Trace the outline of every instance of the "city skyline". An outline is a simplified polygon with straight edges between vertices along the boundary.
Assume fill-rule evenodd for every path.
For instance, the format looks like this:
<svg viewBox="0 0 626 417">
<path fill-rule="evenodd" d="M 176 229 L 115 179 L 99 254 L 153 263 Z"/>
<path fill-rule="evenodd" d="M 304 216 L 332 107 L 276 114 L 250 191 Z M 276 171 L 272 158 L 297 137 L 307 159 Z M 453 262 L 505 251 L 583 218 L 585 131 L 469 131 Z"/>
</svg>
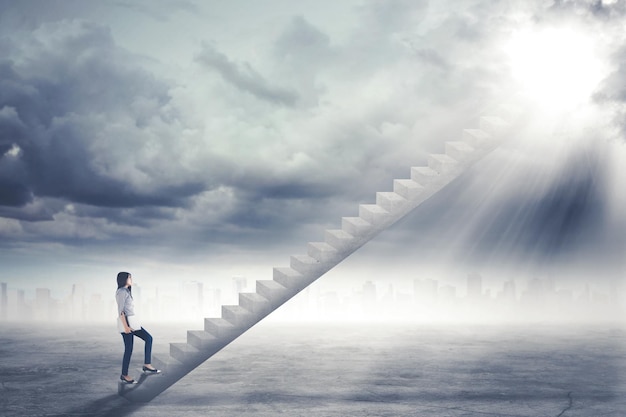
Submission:
<svg viewBox="0 0 626 417">
<path fill-rule="evenodd" d="M 488 314 L 495 314 L 504 321 L 585 319 L 606 320 L 626 312 L 626 291 L 623 285 L 606 285 L 588 282 L 575 287 L 563 281 L 559 284 L 552 277 L 534 278 L 523 280 L 507 279 L 486 285 L 480 272 L 466 273 L 465 284 L 459 285 L 431 278 L 413 278 L 409 286 L 398 287 L 389 281 L 381 280 L 375 281 L 365 280 L 359 286 L 341 290 L 319 281 L 304 290 L 273 315 L 275 320 L 282 321 L 302 320 L 307 321 L 363 321 L 373 319 L 377 316 L 392 321 L 418 321 L 422 322 L 463 321 L 471 317 L 477 321 L 494 321 Z M 30 297 L 24 290 L 1 283 L 1 321 L 44 321 L 113 322 L 116 312 L 114 296 L 86 291 L 82 284 L 73 284 L 70 291 L 60 298 L 53 297 L 49 288 L 37 288 Z M 254 292 L 254 282 L 242 276 L 234 276 L 227 288 L 209 286 L 202 282 L 190 281 L 182 283 L 176 292 L 160 290 L 158 286 L 133 285 L 133 294 L 141 316 L 148 321 L 192 321 L 221 316 L 221 306 L 237 304 L 239 292 Z"/>
</svg>

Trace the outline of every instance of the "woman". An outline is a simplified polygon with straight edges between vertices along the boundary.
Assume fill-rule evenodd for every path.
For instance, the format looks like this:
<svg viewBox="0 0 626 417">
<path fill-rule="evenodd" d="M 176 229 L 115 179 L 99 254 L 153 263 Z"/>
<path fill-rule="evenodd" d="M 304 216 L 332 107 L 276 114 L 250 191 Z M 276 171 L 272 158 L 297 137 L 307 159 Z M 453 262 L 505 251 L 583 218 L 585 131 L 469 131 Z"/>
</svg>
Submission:
<svg viewBox="0 0 626 417">
<path fill-rule="evenodd" d="M 131 286 L 132 288 L 132 277 L 130 273 L 126 272 L 120 272 L 117 276 L 117 285 L 116 298 L 118 306 L 118 328 L 124 340 L 125 350 L 123 358 L 122 371 L 120 379 L 123 383 L 134 384 L 137 382 L 128 376 L 128 370 L 133 349 L 134 335 L 144 340 L 145 344 L 145 355 L 143 369 L 143 373 L 154 374 L 162 372 L 154 368 L 151 364 L 151 351 L 153 338 L 139 323 L 135 314 Z"/>
</svg>

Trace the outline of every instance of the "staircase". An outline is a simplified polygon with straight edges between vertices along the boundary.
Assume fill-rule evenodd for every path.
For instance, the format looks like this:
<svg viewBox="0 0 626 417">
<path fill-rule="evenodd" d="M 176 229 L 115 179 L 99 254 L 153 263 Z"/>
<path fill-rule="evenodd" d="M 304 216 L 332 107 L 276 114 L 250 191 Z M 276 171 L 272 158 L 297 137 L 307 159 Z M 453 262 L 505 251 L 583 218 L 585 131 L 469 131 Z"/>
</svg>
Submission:
<svg viewBox="0 0 626 417">
<path fill-rule="evenodd" d="M 455 179 L 463 172 L 494 149 L 498 144 L 496 137 L 501 136 L 508 125 L 502 118 L 493 116 L 480 118 L 480 129 L 464 129 L 461 141 L 446 142 L 444 154 L 429 155 L 428 166 L 411 168 L 410 179 L 394 179 L 393 192 L 377 192 L 375 204 L 363 204 L 359 206 L 359 217 L 343 217 L 341 229 L 325 230 L 325 242 L 308 242 L 307 254 L 291 256 L 289 267 L 278 267 L 273 269 L 273 280 L 256 280 L 256 293 L 239 293 L 239 304 L 222 306 L 221 318 L 204 318 L 204 330 L 191 330 L 187 332 L 187 343 L 170 343 L 169 355 L 154 355 L 153 364 L 164 373 L 156 375 L 142 375 L 135 385 L 119 384 L 119 394 L 132 402 L 148 402 L 175 383 L 324 274 L 379 233 L 399 220 Z"/>
</svg>

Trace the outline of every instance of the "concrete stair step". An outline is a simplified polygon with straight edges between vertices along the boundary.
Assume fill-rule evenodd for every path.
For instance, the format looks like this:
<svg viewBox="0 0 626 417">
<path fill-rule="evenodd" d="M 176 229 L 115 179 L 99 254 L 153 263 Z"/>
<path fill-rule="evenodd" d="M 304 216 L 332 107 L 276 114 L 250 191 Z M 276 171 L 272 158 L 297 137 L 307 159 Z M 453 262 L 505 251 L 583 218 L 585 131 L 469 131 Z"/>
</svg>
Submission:
<svg viewBox="0 0 626 417">
<path fill-rule="evenodd" d="M 203 330 L 189 330 L 187 333 L 187 343 L 192 346 L 199 350 L 205 349 L 213 345 L 215 345 L 218 340 L 214 335 Z"/>
<path fill-rule="evenodd" d="M 262 314 L 271 311 L 271 304 L 269 300 L 261 295 L 257 293 L 239 293 L 239 305 L 254 314 Z"/>
<path fill-rule="evenodd" d="M 309 256 L 317 260 L 321 263 L 328 263 L 336 261 L 339 251 L 325 242 L 309 242 L 307 245 L 307 252 Z"/>
<path fill-rule="evenodd" d="M 411 180 L 416 182 L 422 186 L 426 186 L 433 182 L 433 181 L 439 177 L 439 173 L 436 171 L 429 167 L 411 167 Z"/>
<path fill-rule="evenodd" d="M 473 152 L 474 152 L 474 148 L 467 143 L 462 141 L 450 141 L 445 143 L 445 151 L 447 155 L 454 159 L 458 161 L 462 161 L 466 158 Z"/>
<path fill-rule="evenodd" d="M 250 324 L 250 322 L 254 320 L 254 315 L 249 311 L 239 305 L 222 305 L 222 318 L 232 324 L 236 327 L 243 327 Z"/>
<path fill-rule="evenodd" d="M 256 292 L 265 298 L 269 300 L 273 307 L 281 304 L 280 301 L 286 298 L 290 295 L 290 291 L 285 287 L 281 285 L 277 282 L 273 280 L 256 280 Z"/>
<path fill-rule="evenodd" d="M 164 373 L 166 372 L 168 373 L 174 370 L 184 367 L 181 361 L 173 357 L 169 353 L 169 347 L 167 353 L 153 353 L 152 358 L 152 365 L 156 368 L 160 370 Z"/>
<path fill-rule="evenodd" d="M 223 318 L 205 318 L 204 323 L 204 330 L 209 333 L 220 339 L 223 338 L 227 338 L 237 333 L 237 327 L 230 322 Z"/>
<path fill-rule="evenodd" d="M 327 243 L 338 251 L 342 252 L 350 248 L 354 243 L 354 236 L 353 236 L 342 229 L 331 229 L 325 231 L 325 242 Z"/>
<path fill-rule="evenodd" d="M 394 192 L 408 200 L 411 200 L 418 197 L 422 192 L 424 188 L 421 184 L 411 179 L 396 179 L 393 183 Z"/>
<path fill-rule="evenodd" d="M 319 260 L 312 257 L 308 255 L 292 255 L 290 258 L 290 267 L 304 275 L 308 275 L 312 274 L 321 269 L 322 265 Z"/>
<path fill-rule="evenodd" d="M 504 103 L 497 106 L 493 112 L 493 116 L 499 117 L 505 120 L 510 120 L 516 118 L 520 112 L 520 108 L 510 103 Z"/>
<path fill-rule="evenodd" d="M 482 130 L 478 129 L 464 129 L 462 135 L 462 139 L 469 144 L 475 148 L 485 147 L 484 146 L 492 141 L 491 136 L 486 132 Z"/>
<path fill-rule="evenodd" d="M 280 284 L 286 288 L 298 291 L 307 286 L 310 282 L 306 277 L 299 272 L 289 267 L 274 267 L 273 270 L 273 279 Z"/>
<path fill-rule="evenodd" d="M 376 204 L 360 204 L 359 207 L 359 217 L 366 221 L 376 227 L 390 218 L 390 214 L 388 211 Z"/>
<path fill-rule="evenodd" d="M 429 167 L 435 171 L 440 174 L 445 174 L 451 171 L 458 164 L 457 160 L 456 160 L 445 154 L 430 154 L 428 160 Z"/>
<path fill-rule="evenodd" d="M 395 213 L 405 207 L 407 203 L 407 199 L 395 192 L 376 192 L 376 205 L 380 206 L 385 210 L 391 213 Z"/>
<path fill-rule="evenodd" d="M 371 231 L 372 227 L 371 223 L 365 220 L 361 217 L 342 217 L 342 230 L 351 235 L 356 237 L 360 237 L 366 235 Z"/>
<path fill-rule="evenodd" d="M 199 355 L 200 351 L 196 348 L 186 343 L 170 343 L 170 356 L 178 360 L 183 363 L 188 361 Z"/>
<path fill-rule="evenodd" d="M 480 118 L 480 129 L 493 136 L 497 136 L 510 125 L 500 117 L 492 116 L 484 116 Z"/>
</svg>

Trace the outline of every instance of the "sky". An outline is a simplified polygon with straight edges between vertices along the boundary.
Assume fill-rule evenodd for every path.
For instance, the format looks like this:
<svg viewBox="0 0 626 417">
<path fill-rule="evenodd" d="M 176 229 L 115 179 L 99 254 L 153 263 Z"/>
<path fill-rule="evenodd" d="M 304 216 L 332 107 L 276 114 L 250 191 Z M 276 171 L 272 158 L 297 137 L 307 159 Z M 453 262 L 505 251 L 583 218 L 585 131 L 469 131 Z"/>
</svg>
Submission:
<svg viewBox="0 0 626 417">
<path fill-rule="evenodd" d="M 469 271 L 478 271 L 493 280 L 547 276 L 612 284 L 624 281 L 626 182 L 626 4 L 618 1 L 403 1 L 235 1 L 149 0 L 104 2 L 0 0 L 0 280 L 15 288 L 49 287 L 62 292 L 77 281 L 93 288 L 112 288 L 117 271 L 130 270 L 137 282 L 178 284 L 193 279 L 216 285 L 238 274 L 254 279 L 271 279 L 272 267 L 288 265 L 290 255 L 306 253 L 306 242 L 323 240 L 325 228 L 339 228 L 341 217 L 358 215 L 358 204 L 373 202 L 377 191 L 391 191 L 393 178 L 408 178 L 411 166 L 424 165 L 429 153 L 442 153 L 445 141 L 460 140 L 462 129 L 478 127 L 479 117 L 506 103 L 522 110 L 506 142 L 466 175 L 356 253 L 325 277 L 325 282 L 344 286 L 367 279 L 436 277 L 463 280 Z"/>
</svg>

